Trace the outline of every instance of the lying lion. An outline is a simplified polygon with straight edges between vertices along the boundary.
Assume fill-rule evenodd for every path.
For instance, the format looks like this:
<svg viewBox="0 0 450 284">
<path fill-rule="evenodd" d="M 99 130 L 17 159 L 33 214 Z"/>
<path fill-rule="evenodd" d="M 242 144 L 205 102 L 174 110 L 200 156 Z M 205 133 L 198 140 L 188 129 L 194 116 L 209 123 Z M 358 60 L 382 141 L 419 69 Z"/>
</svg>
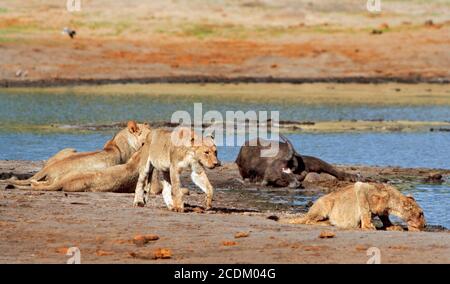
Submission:
<svg viewBox="0 0 450 284">
<path fill-rule="evenodd" d="M 372 230 L 376 229 L 372 222 L 372 217 L 378 216 L 382 222 L 384 228 L 389 229 L 392 225 L 389 219 L 390 214 L 394 215 L 402 219 L 407 223 L 409 231 L 419 231 L 425 227 L 425 220 L 423 211 L 413 197 L 404 195 L 392 186 L 385 184 L 367 183 L 357 182 L 338 191 L 326 195 L 318 199 L 310 209 L 308 213 L 303 217 L 286 220 L 283 222 L 294 224 L 317 224 L 332 225 L 343 228 L 361 228 L 365 230 Z"/>
<path fill-rule="evenodd" d="M 204 167 L 212 169 L 220 164 L 217 158 L 217 150 L 212 137 L 201 138 L 188 128 L 180 128 L 173 131 L 161 129 L 156 129 L 148 136 L 143 149 L 143 157 L 141 161 L 140 173 L 135 192 L 134 206 L 145 206 L 147 195 L 145 184 L 152 175 L 154 171 L 154 169 L 163 173 L 163 194 L 164 200 L 169 209 L 180 212 L 184 212 L 184 205 L 182 200 L 183 192 L 180 182 L 180 174 L 183 169 L 190 168 L 192 172 L 191 177 L 194 183 L 202 189 L 206 194 L 206 209 L 210 208 L 213 196 L 213 188 L 208 179 L 205 172 Z"/>
<path fill-rule="evenodd" d="M 9 179 L 8 182 L 14 185 L 30 185 L 32 181 L 46 181 L 50 182 L 61 178 L 70 173 L 74 173 L 107 168 L 116 165 L 126 163 L 135 152 L 141 148 L 147 135 L 150 131 L 148 124 L 138 124 L 133 121 L 129 121 L 127 127 L 119 132 L 110 140 L 105 145 L 103 150 L 83 153 L 78 153 L 73 149 L 64 149 L 48 160 L 44 167 L 40 171 L 30 178 L 26 180 L 21 180 Z"/>
<path fill-rule="evenodd" d="M 135 188 L 139 174 L 139 170 L 142 148 L 136 152 L 126 164 L 117 165 L 103 169 L 81 172 L 75 172 L 56 178 L 52 181 L 31 181 L 31 186 L 16 186 L 21 189 L 28 189 L 46 191 L 53 191 L 82 192 L 133 192 Z"/>
</svg>

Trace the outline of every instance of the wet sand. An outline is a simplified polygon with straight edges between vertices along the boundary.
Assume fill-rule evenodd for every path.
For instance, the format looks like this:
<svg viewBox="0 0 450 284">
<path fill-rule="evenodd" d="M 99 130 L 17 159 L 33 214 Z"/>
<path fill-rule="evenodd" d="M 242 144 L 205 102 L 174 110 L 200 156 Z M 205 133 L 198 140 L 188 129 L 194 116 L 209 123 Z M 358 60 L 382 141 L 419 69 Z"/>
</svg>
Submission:
<svg viewBox="0 0 450 284">
<path fill-rule="evenodd" d="M 450 236 L 448 231 L 411 233 L 407 232 L 344 230 L 329 227 L 281 224 L 268 218 L 274 215 L 281 217 L 288 215 L 288 208 L 263 208 L 246 200 L 245 191 L 262 190 L 238 181 L 239 175 L 234 164 L 226 164 L 208 173 L 216 191 L 213 210 L 206 212 L 202 210 L 203 195 L 183 176 L 183 183 L 191 189 L 190 195 L 185 198 L 187 212 L 182 214 L 168 211 L 164 206 L 161 196 L 153 197 L 145 208 L 132 208 L 133 193 L 95 193 L 36 192 L 5 188 L 4 184 L 0 184 L 0 263 L 65 263 L 68 258 L 65 254 L 68 247 L 80 247 L 82 263 L 365 263 L 369 258 L 365 253 L 370 246 L 381 249 L 381 263 L 450 263 Z M 358 172 L 375 180 L 396 179 L 415 181 L 425 178 L 431 173 L 450 174 L 450 170 L 413 169 L 346 166 L 341 169 Z M 1 178 L 6 178 L 12 174 L 25 178 L 43 166 L 41 162 L 19 161 L 0 161 Z M 306 186 L 312 192 L 333 190 L 346 183 L 331 180 Z M 132 240 L 135 235 L 156 234 L 160 238 L 143 245 L 136 245 Z M 171 258 L 153 260 L 153 252 L 159 248 L 171 249 Z M 323 230 L 335 232 L 335 237 L 322 240 L 319 235 Z M 237 232 L 249 233 L 248 237 L 234 238 Z"/>
</svg>

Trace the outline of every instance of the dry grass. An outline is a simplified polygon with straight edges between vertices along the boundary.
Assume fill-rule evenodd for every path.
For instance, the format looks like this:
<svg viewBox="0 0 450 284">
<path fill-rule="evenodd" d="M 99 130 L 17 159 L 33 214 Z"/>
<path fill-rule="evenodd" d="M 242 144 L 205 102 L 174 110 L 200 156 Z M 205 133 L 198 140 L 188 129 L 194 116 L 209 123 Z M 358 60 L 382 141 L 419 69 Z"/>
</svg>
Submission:
<svg viewBox="0 0 450 284">
<path fill-rule="evenodd" d="M 366 105 L 370 106 L 383 105 L 402 105 L 409 106 L 432 105 L 450 105 L 450 91 L 447 85 L 429 84 L 333 84 L 318 83 L 314 84 L 207 84 L 203 85 L 197 84 L 133 84 L 65 87 L 31 88 L 16 88 L 0 89 L 0 93 L 5 92 L 21 95 L 29 93 L 56 94 L 99 95 L 135 95 L 158 96 L 189 97 L 193 100 L 202 99 L 245 101 L 253 101 L 273 103 L 299 103 L 307 105 Z"/>
<path fill-rule="evenodd" d="M 432 18 L 438 22 L 446 21 L 450 12 L 450 5 L 448 1 L 383 1 L 383 13 L 379 15 L 369 14 L 365 8 L 365 1 L 357 0 L 326 1 L 292 0 L 239 1 L 227 0 L 223 1 L 213 0 L 179 0 L 175 1 L 161 0 L 144 1 L 138 0 L 119 0 L 115 1 L 103 0 L 81 0 L 81 12 L 70 13 L 66 11 L 65 1 L 57 0 L 29 0 L 27 1 L 4 1 L 0 5 L 0 36 L 15 37 L 41 36 L 58 32 L 65 26 L 76 28 L 79 33 L 87 37 L 128 38 L 140 38 L 155 35 L 202 38 L 271 37 L 295 36 L 298 32 L 323 32 L 327 33 L 365 31 L 369 28 L 374 28 L 385 22 L 389 22 L 391 29 L 404 27 L 404 22 L 408 22 L 410 27 L 423 24 L 425 20 Z"/>
</svg>

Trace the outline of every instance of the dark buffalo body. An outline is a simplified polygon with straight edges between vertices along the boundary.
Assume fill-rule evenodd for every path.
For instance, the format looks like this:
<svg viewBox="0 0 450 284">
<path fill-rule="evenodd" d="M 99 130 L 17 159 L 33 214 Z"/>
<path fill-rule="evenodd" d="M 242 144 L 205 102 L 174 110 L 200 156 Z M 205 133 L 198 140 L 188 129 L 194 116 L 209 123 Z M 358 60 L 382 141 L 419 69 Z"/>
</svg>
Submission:
<svg viewBox="0 0 450 284">
<path fill-rule="evenodd" d="M 297 187 L 301 185 L 301 181 L 303 180 L 307 173 L 311 172 L 322 173 L 327 173 L 334 176 L 338 179 L 352 181 L 356 180 L 356 176 L 340 171 L 326 162 L 318 158 L 310 156 L 304 156 L 297 153 L 290 142 L 283 136 L 281 136 L 285 142 L 278 141 L 279 151 L 275 157 L 261 157 L 261 151 L 264 149 L 269 149 L 268 141 L 260 139 L 248 141 L 241 147 L 239 154 L 236 160 L 240 174 L 244 180 L 252 182 L 260 182 L 264 185 Z"/>
</svg>

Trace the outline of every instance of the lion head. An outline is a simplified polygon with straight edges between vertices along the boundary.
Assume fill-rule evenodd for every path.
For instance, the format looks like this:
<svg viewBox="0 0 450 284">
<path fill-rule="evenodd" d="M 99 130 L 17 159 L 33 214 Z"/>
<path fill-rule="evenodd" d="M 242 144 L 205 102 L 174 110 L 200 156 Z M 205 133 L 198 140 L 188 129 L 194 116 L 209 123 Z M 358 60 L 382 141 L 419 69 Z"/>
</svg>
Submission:
<svg viewBox="0 0 450 284">
<path fill-rule="evenodd" d="M 150 127 L 148 123 L 137 123 L 134 121 L 128 121 L 127 126 L 128 131 L 132 136 L 134 141 L 132 141 L 134 145 L 129 145 L 131 146 L 136 150 L 137 150 L 143 146 L 145 142 L 147 136 L 150 132 Z M 128 143 L 131 143 L 130 139 Z"/>
<path fill-rule="evenodd" d="M 212 169 L 220 165 L 220 162 L 217 157 L 217 148 L 212 137 L 204 137 L 199 145 L 195 145 L 193 146 L 194 150 L 194 156 L 196 157 L 200 164 L 207 168 Z"/>
<path fill-rule="evenodd" d="M 425 226 L 426 223 L 423 211 L 416 201 L 412 196 L 404 196 L 401 201 L 402 206 L 403 210 L 402 214 L 404 219 L 407 223 L 409 232 L 410 231 L 418 231 L 422 230 Z"/>
</svg>

